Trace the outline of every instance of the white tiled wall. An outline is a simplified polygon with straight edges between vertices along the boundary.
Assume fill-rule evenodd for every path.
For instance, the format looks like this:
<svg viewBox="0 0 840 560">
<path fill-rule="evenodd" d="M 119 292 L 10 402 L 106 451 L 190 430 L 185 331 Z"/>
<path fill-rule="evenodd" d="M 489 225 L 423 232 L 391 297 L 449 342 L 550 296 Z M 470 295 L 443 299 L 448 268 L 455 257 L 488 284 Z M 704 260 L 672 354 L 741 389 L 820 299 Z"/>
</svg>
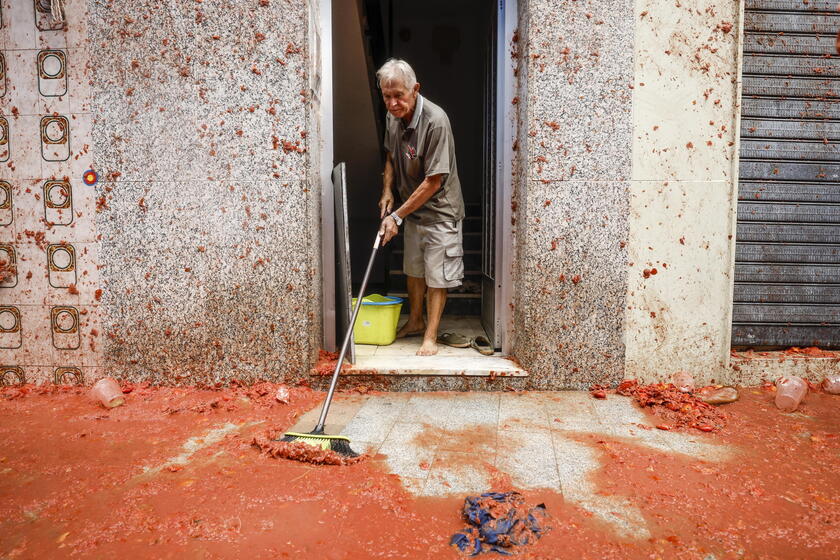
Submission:
<svg viewBox="0 0 840 560">
<path fill-rule="evenodd" d="M 65 24 L 56 24 L 48 13 L 38 11 L 39 0 L 2 0 L 0 100 L 0 260 L 13 260 L 13 274 L 0 284 L 0 384 L 12 384 L 22 379 L 38 383 L 58 380 L 68 383 L 94 379 L 99 363 L 102 333 L 100 313 L 99 246 L 95 222 L 96 203 L 94 187 L 84 183 L 83 174 L 92 166 L 91 137 L 86 2 L 82 0 L 65 0 Z"/>
</svg>

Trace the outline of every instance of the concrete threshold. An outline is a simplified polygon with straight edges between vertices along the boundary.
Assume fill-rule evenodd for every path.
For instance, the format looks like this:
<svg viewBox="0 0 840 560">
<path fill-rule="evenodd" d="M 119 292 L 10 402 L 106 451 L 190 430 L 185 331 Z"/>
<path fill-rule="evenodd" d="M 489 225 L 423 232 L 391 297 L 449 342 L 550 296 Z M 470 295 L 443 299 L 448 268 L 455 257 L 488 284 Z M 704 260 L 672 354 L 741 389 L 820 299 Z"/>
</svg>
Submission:
<svg viewBox="0 0 840 560">
<path fill-rule="evenodd" d="M 342 375 L 415 376 L 419 375 L 432 376 L 508 377 L 527 377 L 528 373 L 514 361 L 502 356 L 458 356 L 446 355 L 424 356 L 409 355 L 395 356 L 357 355 L 355 365 L 342 371 Z"/>
<path fill-rule="evenodd" d="M 757 385 L 764 381 L 773 381 L 779 377 L 793 375 L 801 377 L 815 383 L 821 382 L 826 376 L 837 373 L 840 369 L 840 356 L 811 356 L 792 354 L 781 351 L 758 351 L 754 352 L 731 352 L 730 366 L 734 371 L 730 375 L 737 384 L 744 385 Z"/>
<path fill-rule="evenodd" d="M 519 378 L 528 376 L 527 372 L 516 362 L 498 352 L 489 356 L 481 354 L 471 347 L 457 348 L 438 343 L 438 354 L 431 356 L 417 356 L 416 353 L 422 343 L 422 336 L 410 336 L 394 340 L 391 344 L 381 346 L 355 343 L 355 363 L 348 369 L 342 369 L 343 375 L 370 375 L 398 377 L 403 376 L 492 378 L 502 377 Z M 440 333 L 448 332 L 461 334 L 469 340 L 479 336 L 486 336 L 478 317 L 451 317 L 445 316 L 441 320 Z"/>
</svg>

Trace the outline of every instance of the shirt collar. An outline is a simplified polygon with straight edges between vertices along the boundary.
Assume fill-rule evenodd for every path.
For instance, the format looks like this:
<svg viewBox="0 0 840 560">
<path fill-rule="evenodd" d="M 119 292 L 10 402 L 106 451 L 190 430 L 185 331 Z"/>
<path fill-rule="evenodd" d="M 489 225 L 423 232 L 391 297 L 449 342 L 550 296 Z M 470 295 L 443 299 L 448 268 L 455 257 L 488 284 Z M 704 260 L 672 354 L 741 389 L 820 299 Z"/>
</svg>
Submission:
<svg viewBox="0 0 840 560">
<path fill-rule="evenodd" d="M 418 93 L 415 109 L 412 119 L 406 128 L 409 129 L 416 129 L 423 109 L 423 97 Z"/>
</svg>

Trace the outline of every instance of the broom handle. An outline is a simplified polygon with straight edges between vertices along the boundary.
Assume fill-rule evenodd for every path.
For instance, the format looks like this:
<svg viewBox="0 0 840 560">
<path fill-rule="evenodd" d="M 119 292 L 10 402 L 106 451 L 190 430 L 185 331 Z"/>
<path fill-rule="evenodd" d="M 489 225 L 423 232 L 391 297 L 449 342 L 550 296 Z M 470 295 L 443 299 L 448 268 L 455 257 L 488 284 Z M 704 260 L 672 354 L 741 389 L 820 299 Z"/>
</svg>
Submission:
<svg viewBox="0 0 840 560">
<path fill-rule="evenodd" d="M 337 383 L 339 375 L 353 332 L 355 322 L 361 306 L 363 296 L 381 240 L 381 232 L 378 231 L 373 248 L 361 285 L 358 298 L 353 310 L 340 352 L 336 366 L 320 416 L 314 432 L 323 432 L 325 426 L 325 422 Z"/>
</svg>

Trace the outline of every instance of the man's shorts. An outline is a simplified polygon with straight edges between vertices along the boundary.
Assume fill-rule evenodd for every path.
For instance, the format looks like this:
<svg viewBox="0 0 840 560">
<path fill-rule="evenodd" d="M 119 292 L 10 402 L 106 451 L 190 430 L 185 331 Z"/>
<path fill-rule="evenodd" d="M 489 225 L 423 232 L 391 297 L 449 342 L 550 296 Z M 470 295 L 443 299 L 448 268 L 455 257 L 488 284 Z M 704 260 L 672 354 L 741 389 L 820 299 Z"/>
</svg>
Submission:
<svg viewBox="0 0 840 560">
<path fill-rule="evenodd" d="M 404 255 L 403 270 L 408 276 L 424 278 L 427 286 L 434 288 L 453 288 L 461 285 L 464 274 L 462 232 L 462 221 L 449 221 L 423 225 L 406 219 L 404 233 Z"/>
</svg>

